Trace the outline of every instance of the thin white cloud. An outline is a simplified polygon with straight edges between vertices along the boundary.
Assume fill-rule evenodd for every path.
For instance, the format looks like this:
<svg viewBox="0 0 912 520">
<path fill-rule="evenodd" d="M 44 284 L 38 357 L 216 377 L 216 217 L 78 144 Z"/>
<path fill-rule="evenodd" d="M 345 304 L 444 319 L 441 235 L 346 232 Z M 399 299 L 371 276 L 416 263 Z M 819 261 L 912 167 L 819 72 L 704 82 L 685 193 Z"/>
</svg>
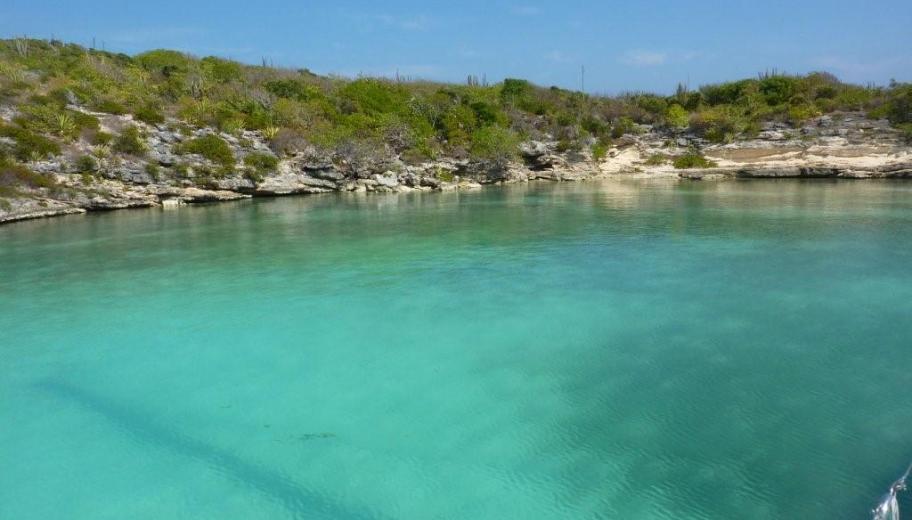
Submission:
<svg viewBox="0 0 912 520">
<path fill-rule="evenodd" d="M 890 75 L 891 71 L 901 70 L 906 67 L 912 66 L 912 59 L 906 57 L 892 56 L 863 61 L 834 56 L 824 56 L 813 61 L 815 67 L 830 71 L 834 71 L 839 75 L 850 81 L 870 81 L 883 78 Z M 903 80 L 909 78 L 895 78 Z"/>
<path fill-rule="evenodd" d="M 569 63 L 573 62 L 573 58 L 562 52 L 557 50 L 552 50 L 544 55 L 544 58 L 549 61 L 556 63 Z"/>
<path fill-rule="evenodd" d="M 143 45 L 154 44 L 156 45 L 188 38 L 200 37 L 206 35 L 207 31 L 201 28 L 195 27 L 159 27 L 157 28 L 138 28 L 130 30 L 121 30 L 113 33 L 107 39 L 109 43 L 125 45 Z"/>
<path fill-rule="evenodd" d="M 522 16 L 536 16 L 541 14 L 542 12 L 541 8 L 533 5 L 521 5 L 513 7 L 512 12 L 517 15 Z"/>
<path fill-rule="evenodd" d="M 651 51 L 645 50 L 629 50 L 621 56 L 620 61 L 625 64 L 642 67 L 655 66 L 660 66 L 665 64 L 668 60 L 668 54 L 664 52 Z"/>
<path fill-rule="evenodd" d="M 379 77 L 392 79 L 398 77 L 402 79 L 426 79 L 438 76 L 442 74 L 443 70 L 439 67 L 435 65 L 413 64 L 407 64 L 400 66 L 369 66 L 357 69 L 349 68 L 335 72 L 342 76 L 351 78 L 356 77 Z"/>
<path fill-rule="evenodd" d="M 413 31 L 423 31 L 428 29 L 431 21 L 429 17 L 425 15 L 407 16 L 397 16 L 389 14 L 382 14 L 377 16 L 378 20 L 388 25 L 397 27 L 404 30 Z"/>
<path fill-rule="evenodd" d="M 471 59 L 476 58 L 480 56 L 479 52 L 471 48 L 464 46 L 462 46 L 457 49 L 456 54 L 459 57 L 465 59 Z"/>
</svg>

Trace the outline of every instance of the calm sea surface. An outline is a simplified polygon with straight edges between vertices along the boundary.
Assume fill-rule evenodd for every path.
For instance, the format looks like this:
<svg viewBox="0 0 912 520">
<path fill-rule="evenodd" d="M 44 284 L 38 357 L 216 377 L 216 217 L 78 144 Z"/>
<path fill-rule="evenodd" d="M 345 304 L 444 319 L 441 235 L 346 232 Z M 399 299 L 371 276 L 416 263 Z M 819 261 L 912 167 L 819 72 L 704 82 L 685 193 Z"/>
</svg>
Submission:
<svg viewBox="0 0 912 520">
<path fill-rule="evenodd" d="M 542 183 L 461 193 L 300 197 L 181 208 L 175 211 L 139 210 L 0 225 L 0 518 L 7 519 L 557 519 L 863 519 L 912 456 L 912 183 L 771 181 L 707 183 Z"/>
</svg>

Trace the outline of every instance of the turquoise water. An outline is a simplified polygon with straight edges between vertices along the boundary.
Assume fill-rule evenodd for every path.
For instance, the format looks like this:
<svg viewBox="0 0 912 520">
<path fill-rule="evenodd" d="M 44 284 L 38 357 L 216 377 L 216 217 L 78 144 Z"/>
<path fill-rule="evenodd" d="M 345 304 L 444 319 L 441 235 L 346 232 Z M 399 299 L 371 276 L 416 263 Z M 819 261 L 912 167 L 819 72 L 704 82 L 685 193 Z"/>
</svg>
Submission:
<svg viewBox="0 0 912 520">
<path fill-rule="evenodd" d="M 536 184 L 463 193 L 300 197 L 182 208 L 176 211 L 140 210 L 0 225 L 0 519 L 306 518 L 311 519 L 863 519 L 912 457 L 912 182 L 772 182 Z"/>
</svg>

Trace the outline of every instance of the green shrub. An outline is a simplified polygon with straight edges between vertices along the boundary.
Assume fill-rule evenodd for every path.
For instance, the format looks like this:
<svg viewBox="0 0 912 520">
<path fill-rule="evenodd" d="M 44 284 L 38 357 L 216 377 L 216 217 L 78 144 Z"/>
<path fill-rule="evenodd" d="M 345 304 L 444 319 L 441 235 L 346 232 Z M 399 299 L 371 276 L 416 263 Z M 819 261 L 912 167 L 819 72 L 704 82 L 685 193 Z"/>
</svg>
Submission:
<svg viewBox="0 0 912 520">
<path fill-rule="evenodd" d="M 614 123 L 611 134 L 612 138 L 619 138 L 626 134 L 631 134 L 635 132 L 635 122 L 630 117 L 624 116 L 617 119 Z"/>
<path fill-rule="evenodd" d="M 796 92 L 799 80 L 798 78 L 788 76 L 774 75 L 761 80 L 759 84 L 759 89 L 766 101 L 770 105 L 778 105 L 787 102 Z"/>
<path fill-rule="evenodd" d="M 144 170 L 153 180 L 158 181 L 161 175 L 161 169 L 158 164 L 150 162 L 145 165 Z"/>
<path fill-rule="evenodd" d="M 565 136 L 558 140 L 556 147 L 556 151 L 560 153 L 575 152 L 579 152 L 582 148 L 583 144 L 577 139 Z"/>
<path fill-rule="evenodd" d="M 503 103 L 512 106 L 521 106 L 528 101 L 532 94 L 533 88 L 530 82 L 520 79 L 506 78 L 502 84 L 500 92 L 500 97 Z"/>
<path fill-rule="evenodd" d="M 266 153 L 254 152 L 244 157 L 244 164 L 260 174 L 265 174 L 276 170 L 279 162 L 275 156 Z"/>
<path fill-rule="evenodd" d="M 610 125 L 601 119 L 601 118 L 590 115 L 584 117 L 580 123 L 581 128 L 593 136 L 598 138 L 610 135 Z"/>
<path fill-rule="evenodd" d="M 94 172 L 98 170 L 98 164 L 95 158 L 89 155 L 82 155 L 76 160 L 74 164 L 74 168 L 76 173 L 89 173 Z"/>
<path fill-rule="evenodd" d="M 243 64 L 216 57 L 196 58 L 177 51 L 155 50 L 132 57 L 31 39 L 29 56 L 21 56 L 10 41 L 0 41 L 0 102 L 21 109 L 16 125 L 38 136 L 67 140 L 78 138 L 104 145 L 96 118 L 66 108 L 72 101 L 112 114 L 133 113 L 137 120 L 158 126 L 167 114 L 176 114 L 193 127 L 211 127 L 230 134 L 245 129 L 269 130 L 277 154 L 313 145 L 331 149 L 352 144 L 417 161 L 441 155 L 491 154 L 492 133 L 505 137 L 505 131 L 484 128 L 508 128 L 524 138 L 541 139 L 550 134 L 565 150 L 577 150 L 589 138 L 618 137 L 636 130 L 635 122 L 681 129 L 690 124 L 695 132 L 714 142 L 726 142 L 758 132 L 763 121 L 789 121 L 798 124 L 818 113 L 846 110 L 864 111 L 899 126 L 911 123 L 909 85 L 899 84 L 875 88 L 847 84 L 824 72 L 798 76 L 770 75 L 706 86 L 692 92 L 682 86 L 671 96 L 640 93 L 612 97 L 592 96 L 555 87 L 543 88 L 521 79 L 510 78 L 490 88 L 473 79 L 468 86 L 364 78 L 353 80 Z M 17 157 L 38 157 L 48 153 L 39 151 L 34 155 L 17 152 Z M 228 165 L 228 155 L 217 151 L 214 156 Z M 592 151 L 597 158 L 604 150 L 596 144 Z"/>
<path fill-rule="evenodd" d="M 36 95 L 29 96 L 28 100 L 29 104 L 52 108 L 56 110 L 60 110 L 64 108 L 66 103 L 58 98 L 48 95 L 34 94 Z"/>
<path fill-rule="evenodd" d="M 304 102 L 323 97 L 323 94 L 318 87 L 297 79 L 279 79 L 265 82 L 263 86 L 267 91 L 281 98 L 291 99 Z"/>
<path fill-rule="evenodd" d="M 834 99 L 824 98 L 818 98 L 814 100 L 814 104 L 819 111 L 823 113 L 829 113 L 834 111 L 838 109 L 838 105 Z"/>
<path fill-rule="evenodd" d="M 25 129 L 21 127 L 9 125 L 10 126 L 0 126 L 0 136 L 12 138 L 16 141 L 12 151 L 14 156 L 21 161 L 25 161 L 40 160 L 60 153 L 60 148 L 57 143 L 43 136 Z"/>
<path fill-rule="evenodd" d="M 455 179 L 455 175 L 452 171 L 439 168 L 438 169 L 435 174 L 438 179 L 444 182 L 453 182 Z"/>
<path fill-rule="evenodd" d="M 71 133 L 75 133 L 76 129 L 75 123 L 70 116 L 66 116 L 66 111 L 55 105 L 37 103 L 19 106 L 20 115 L 14 120 L 18 125 L 33 132 L 58 135 Z M 61 116 L 65 116 L 66 124 L 62 124 L 58 119 Z"/>
<path fill-rule="evenodd" d="M 174 171 L 177 176 L 181 178 L 187 178 L 190 176 L 191 170 L 190 166 L 186 163 L 181 162 L 174 166 Z"/>
<path fill-rule="evenodd" d="M 0 160 L 0 189 L 4 188 L 7 194 L 18 187 L 39 188 L 53 189 L 57 187 L 57 184 L 53 177 L 35 173 L 24 166 L 7 160 Z"/>
<path fill-rule="evenodd" d="M 224 178 L 230 176 L 234 175 L 237 171 L 231 166 L 225 166 L 223 165 L 209 171 L 209 177 L 216 179 Z"/>
<path fill-rule="evenodd" d="M 912 144 L 912 123 L 901 124 L 898 128 L 901 132 L 901 134 L 906 143 Z"/>
<path fill-rule="evenodd" d="M 241 65 L 239 63 L 211 56 L 203 58 L 200 62 L 204 74 L 212 81 L 219 83 L 226 83 L 241 79 L 243 72 Z"/>
<path fill-rule="evenodd" d="M 701 87 L 700 92 L 702 96 L 702 100 L 711 105 L 729 104 L 733 104 L 739 100 L 752 85 L 756 85 L 756 80 L 740 80 L 742 81 L 731 82 L 714 85 L 709 85 Z"/>
<path fill-rule="evenodd" d="M 151 104 L 146 104 L 135 111 L 133 115 L 138 120 L 151 125 L 157 125 L 165 122 L 165 117 L 161 110 Z"/>
<path fill-rule="evenodd" d="M 76 111 L 65 109 L 55 104 L 31 104 L 18 107 L 21 114 L 16 120 L 19 125 L 34 132 L 54 135 L 70 141 L 84 131 L 97 131 L 100 127 L 99 119 L 94 116 Z"/>
<path fill-rule="evenodd" d="M 836 98 L 838 94 L 838 88 L 834 85 L 826 85 L 818 88 L 815 92 L 814 100 L 820 100 L 824 99 L 828 100 L 832 100 Z"/>
<path fill-rule="evenodd" d="M 674 159 L 673 164 L 674 168 L 679 169 L 708 168 L 716 167 L 718 165 L 714 162 L 709 160 L 699 153 L 697 152 L 691 152 Z"/>
<path fill-rule="evenodd" d="M 100 120 L 95 116 L 81 112 L 75 111 L 69 111 L 73 118 L 76 127 L 81 131 L 98 131 L 100 128 Z"/>
<path fill-rule="evenodd" d="M 871 103 L 873 99 L 879 95 L 876 90 L 861 87 L 846 85 L 841 90 L 835 99 L 837 106 L 846 110 L 859 110 L 863 109 Z"/>
<path fill-rule="evenodd" d="M 115 138 L 113 142 L 113 149 L 117 152 L 137 156 L 143 156 L 146 151 L 146 146 L 145 141 L 139 130 L 136 126 L 129 126 L 122 131 L 120 135 Z"/>
<path fill-rule="evenodd" d="M 506 162 L 516 157 L 518 152 L 519 138 L 515 133 L 508 129 L 496 126 L 489 126 L 477 130 L 472 134 L 470 151 L 474 157 L 485 160 L 500 162 Z"/>
<path fill-rule="evenodd" d="M 663 165 L 670 161 L 667 155 L 656 153 L 658 154 L 653 154 L 649 156 L 645 162 L 646 165 L 654 166 L 658 166 Z"/>
<path fill-rule="evenodd" d="M 102 131 L 98 131 L 91 136 L 90 143 L 94 145 L 101 146 L 108 145 L 113 141 L 114 137 L 112 134 Z"/>
<path fill-rule="evenodd" d="M 468 104 L 475 114 L 475 117 L 479 124 L 483 125 L 502 124 L 507 122 L 506 118 L 502 111 L 497 107 L 494 104 L 483 101 L 476 101 Z"/>
<path fill-rule="evenodd" d="M 113 100 L 108 99 L 104 99 L 92 107 L 97 111 L 115 115 L 122 115 L 127 113 L 127 109 L 121 104 Z"/>
<path fill-rule="evenodd" d="M 160 73 L 166 77 L 185 72 L 189 69 L 192 63 L 191 59 L 186 54 L 176 51 L 158 49 L 136 55 L 135 60 L 139 65 L 147 70 Z"/>
<path fill-rule="evenodd" d="M 179 151 L 183 153 L 198 154 L 211 161 L 220 165 L 229 167 L 235 165 L 236 161 L 231 148 L 228 143 L 218 136 L 213 134 L 208 134 L 201 137 L 190 140 L 184 143 L 179 147 Z"/>
<path fill-rule="evenodd" d="M 816 106 L 809 104 L 799 104 L 794 106 L 790 106 L 788 110 L 788 120 L 794 124 L 799 125 L 810 119 L 820 115 L 820 111 Z"/>
<path fill-rule="evenodd" d="M 596 143 L 592 147 L 592 155 L 594 161 L 599 162 L 603 160 L 607 156 L 609 149 L 609 145 L 601 141 Z"/>
<path fill-rule="evenodd" d="M 730 142 L 749 127 L 749 120 L 738 107 L 727 105 L 721 105 L 698 112 L 691 117 L 691 129 L 698 134 L 713 142 Z"/>
<path fill-rule="evenodd" d="M 912 84 L 907 85 L 894 86 L 889 94 L 889 100 L 887 104 L 887 117 L 894 125 L 902 125 L 912 123 Z"/>
<path fill-rule="evenodd" d="M 458 104 L 450 107 L 440 118 L 438 126 L 444 137 L 451 146 L 464 146 L 470 143 L 472 132 L 478 127 L 478 121 L 475 112 L 468 106 L 462 104 Z"/>
<path fill-rule="evenodd" d="M 400 85 L 377 79 L 369 78 L 364 78 L 350 82 L 340 89 L 339 94 L 345 111 L 349 113 L 360 113 L 370 116 L 388 113 L 402 113 L 408 110 L 409 93 Z"/>
<path fill-rule="evenodd" d="M 680 104 L 671 104 L 668 108 L 665 114 L 666 123 L 667 123 L 669 127 L 682 129 L 688 127 L 690 115 Z"/>
<path fill-rule="evenodd" d="M 633 99 L 636 106 L 655 116 L 661 116 L 665 115 L 669 107 L 667 101 L 663 98 L 655 95 L 645 94 L 640 94 Z"/>
</svg>

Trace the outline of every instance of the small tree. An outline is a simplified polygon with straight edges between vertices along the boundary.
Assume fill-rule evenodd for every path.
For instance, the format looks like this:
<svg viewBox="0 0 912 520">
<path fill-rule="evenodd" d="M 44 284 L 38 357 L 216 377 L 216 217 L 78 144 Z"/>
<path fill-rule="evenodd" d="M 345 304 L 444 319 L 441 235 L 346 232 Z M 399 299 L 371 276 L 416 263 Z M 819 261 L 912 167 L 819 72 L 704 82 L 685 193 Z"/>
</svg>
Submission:
<svg viewBox="0 0 912 520">
<path fill-rule="evenodd" d="M 689 114 L 680 104 L 672 104 L 667 110 L 665 116 L 667 125 L 673 128 L 682 129 L 687 127 L 689 123 Z"/>
<path fill-rule="evenodd" d="M 500 163 L 504 163 L 508 162 L 516 156 L 518 147 L 519 140 L 516 134 L 508 129 L 497 126 L 490 126 L 479 129 L 472 134 L 470 152 L 477 158 Z"/>
<path fill-rule="evenodd" d="M 118 152 L 138 156 L 144 155 L 146 151 L 146 146 L 144 140 L 139 130 L 136 126 L 129 126 L 114 140 L 113 149 Z"/>
</svg>

